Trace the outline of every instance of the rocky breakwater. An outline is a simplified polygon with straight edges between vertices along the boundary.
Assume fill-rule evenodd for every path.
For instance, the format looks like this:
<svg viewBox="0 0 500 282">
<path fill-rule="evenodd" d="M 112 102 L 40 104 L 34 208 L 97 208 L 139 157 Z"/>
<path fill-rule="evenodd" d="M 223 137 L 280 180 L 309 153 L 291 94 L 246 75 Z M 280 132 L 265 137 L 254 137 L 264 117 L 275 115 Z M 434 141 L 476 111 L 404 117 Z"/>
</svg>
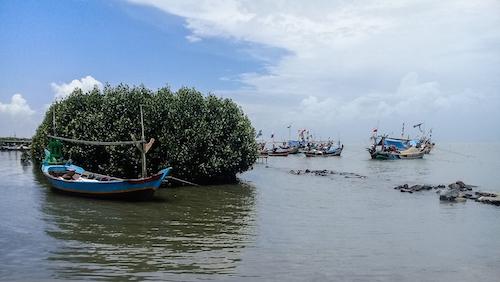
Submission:
<svg viewBox="0 0 500 282">
<path fill-rule="evenodd" d="M 290 170 L 289 173 L 295 175 L 305 175 L 324 176 L 337 175 L 342 176 L 346 178 L 365 178 L 367 177 L 356 173 L 348 172 L 341 172 L 329 170 L 323 169 L 325 170 L 314 170 L 306 169 L 304 170 Z"/>
<path fill-rule="evenodd" d="M 500 206 L 500 193 L 490 192 L 472 191 L 478 186 L 466 184 L 462 181 L 457 181 L 446 186 L 442 184 L 434 186 L 432 185 L 411 185 L 405 184 L 394 187 L 394 189 L 401 191 L 399 192 L 413 193 L 422 191 L 426 191 L 437 190 L 436 193 L 438 194 L 441 201 L 458 202 L 462 202 L 468 200 L 466 199 L 474 200 L 478 202 L 486 203 L 495 205 Z"/>
</svg>

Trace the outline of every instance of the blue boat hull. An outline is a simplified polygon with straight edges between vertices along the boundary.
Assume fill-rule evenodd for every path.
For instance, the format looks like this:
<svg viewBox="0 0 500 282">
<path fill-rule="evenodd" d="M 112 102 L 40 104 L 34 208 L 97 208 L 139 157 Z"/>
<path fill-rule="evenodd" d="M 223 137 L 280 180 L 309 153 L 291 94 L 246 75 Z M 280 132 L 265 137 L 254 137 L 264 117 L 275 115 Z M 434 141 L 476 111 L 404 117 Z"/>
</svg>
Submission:
<svg viewBox="0 0 500 282">
<path fill-rule="evenodd" d="M 104 181 L 90 180 L 84 181 L 63 179 L 60 177 L 56 177 L 50 174 L 50 172 L 57 172 L 61 173 L 67 171 L 72 170 L 79 174 L 91 174 L 80 167 L 72 165 L 42 165 L 42 171 L 53 189 L 59 191 L 87 196 L 114 198 L 132 198 L 136 197 L 139 199 L 151 197 L 171 171 L 171 168 L 164 169 L 158 173 L 149 177 L 140 179 L 118 179 L 110 177 L 102 177 L 110 179 Z"/>
</svg>

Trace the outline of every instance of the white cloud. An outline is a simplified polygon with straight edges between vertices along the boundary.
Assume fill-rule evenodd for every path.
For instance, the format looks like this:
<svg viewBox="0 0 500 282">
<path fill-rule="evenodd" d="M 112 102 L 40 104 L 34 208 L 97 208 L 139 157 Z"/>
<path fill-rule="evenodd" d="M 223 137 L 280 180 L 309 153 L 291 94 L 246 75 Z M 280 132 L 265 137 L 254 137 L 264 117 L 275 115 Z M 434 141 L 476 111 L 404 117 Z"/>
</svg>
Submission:
<svg viewBox="0 0 500 282">
<path fill-rule="evenodd" d="M 35 126 L 34 116 L 35 112 L 28 104 L 21 94 L 14 94 L 11 98 L 10 102 L 4 103 L 0 102 L 0 136 L 10 136 L 15 134 L 18 136 L 24 136 L 29 137 L 33 133 Z"/>
<path fill-rule="evenodd" d="M 447 111 L 457 109 L 461 114 L 470 112 L 475 108 L 482 103 L 485 97 L 480 94 L 467 90 L 457 93 L 443 93 L 438 82 L 420 82 L 417 73 L 409 73 L 403 77 L 397 90 L 391 93 L 372 93 L 354 98 L 356 99 L 344 101 L 340 101 L 333 98 L 327 98 L 321 99 L 315 96 L 310 96 L 302 100 L 297 110 L 298 114 L 311 121 L 318 120 L 323 118 L 347 120 L 352 119 L 381 119 L 389 117 L 394 117 L 398 118 L 411 117 L 415 118 L 428 116 L 438 111 Z"/>
<path fill-rule="evenodd" d="M 17 117 L 21 118 L 29 116 L 30 116 L 35 113 L 34 112 L 28 104 L 21 94 L 14 94 L 11 98 L 11 99 L 10 103 L 4 103 L 0 102 L 0 114 L 4 114 L 8 115 L 12 117 Z"/>
<path fill-rule="evenodd" d="M 244 73 L 237 76 L 244 86 L 235 96 L 244 97 L 242 104 L 259 128 L 287 122 L 280 119 L 294 119 L 303 124 L 313 123 L 326 129 L 338 120 L 403 119 L 413 116 L 426 116 L 430 123 L 444 120 L 469 121 L 488 110 L 498 120 L 500 116 L 494 105 L 500 106 L 498 96 L 500 69 L 500 2 L 492 0 L 476 1 L 461 0 L 453 1 L 412 0 L 406 1 L 306 1 L 208 0 L 204 1 L 144 0 L 130 0 L 131 3 L 152 6 L 167 13 L 183 17 L 191 34 L 186 37 L 190 41 L 207 38 L 219 38 L 250 43 L 284 50 L 284 56 L 266 59 L 263 72 Z M 457 106 L 462 110 L 462 115 L 455 115 Z"/>
<path fill-rule="evenodd" d="M 54 82 L 51 83 L 51 86 L 55 94 L 55 99 L 63 99 L 69 95 L 73 92 L 75 88 L 78 88 L 85 92 L 91 91 L 94 87 L 102 88 L 103 84 L 99 81 L 89 75 L 80 79 L 75 79 L 68 83 L 64 83 L 58 84 Z"/>
</svg>

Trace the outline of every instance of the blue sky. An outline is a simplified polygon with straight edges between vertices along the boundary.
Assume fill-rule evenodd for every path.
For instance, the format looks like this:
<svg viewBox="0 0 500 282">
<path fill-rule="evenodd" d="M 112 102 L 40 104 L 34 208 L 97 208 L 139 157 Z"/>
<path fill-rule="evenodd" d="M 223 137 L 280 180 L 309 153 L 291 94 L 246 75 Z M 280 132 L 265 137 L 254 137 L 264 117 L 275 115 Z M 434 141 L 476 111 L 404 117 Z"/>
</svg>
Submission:
<svg viewBox="0 0 500 282">
<path fill-rule="evenodd" d="M 175 88 L 184 85 L 195 86 L 203 91 L 212 91 L 219 88 L 230 89 L 237 87 L 235 81 L 224 81 L 219 78 L 258 68 L 260 63 L 240 50 L 238 44 L 217 39 L 204 41 L 193 45 L 184 38 L 188 33 L 183 24 L 183 20 L 173 15 L 166 16 L 160 11 L 147 7 L 130 6 L 126 3 L 114 1 L 2 1 L 0 5 L 0 39 L 1 43 L 0 91 L 3 101 L 13 93 L 19 92 L 30 98 L 31 102 L 41 105 L 48 102 L 52 94 L 50 86 L 50 82 L 65 82 L 88 75 L 112 84 L 123 82 L 134 84 L 143 83 L 149 87 L 156 88 L 168 84 Z"/>
<path fill-rule="evenodd" d="M 442 140 L 500 141 L 500 130 L 492 130 L 500 118 L 498 111 L 500 80 L 500 3 L 486 0 L 476 4 L 469 1 L 374 1 L 353 2 L 316 0 L 313 5 L 300 1 L 179 1 L 157 0 L 101 1 L 8 1 L 0 1 L 0 135 L 32 135 L 46 108 L 56 97 L 63 97 L 75 86 L 84 88 L 95 84 L 112 83 L 144 84 L 153 89 L 169 84 L 173 89 L 186 86 L 232 98 L 243 107 L 257 129 L 263 129 L 265 133 L 287 136 L 287 125 L 291 123 L 294 129 L 307 128 L 322 137 L 339 137 L 364 141 L 373 127 L 378 125 L 385 133 L 398 132 L 402 122 L 409 124 L 423 121 Z M 471 132 L 465 136 L 462 128 L 467 128 Z"/>
</svg>

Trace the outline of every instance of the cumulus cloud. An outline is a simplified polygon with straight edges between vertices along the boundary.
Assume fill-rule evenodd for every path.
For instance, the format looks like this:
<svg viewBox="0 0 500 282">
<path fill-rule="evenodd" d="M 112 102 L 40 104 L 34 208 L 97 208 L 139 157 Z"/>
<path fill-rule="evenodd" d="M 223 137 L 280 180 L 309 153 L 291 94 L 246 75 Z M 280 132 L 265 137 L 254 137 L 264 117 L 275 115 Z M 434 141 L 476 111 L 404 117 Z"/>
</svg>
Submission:
<svg viewBox="0 0 500 282">
<path fill-rule="evenodd" d="M 11 97 L 10 102 L 4 103 L 0 101 L 0 136 L 10 136 L 16 134 L 19 136 L 30 136 L 34 130 L 35 124 L 33 117 L 35 112 L 29 105 L 26 101 L 21 94 L 15 94 Z"/>
<path fill-rule="evenodd" d="M 30 116 L 35 113 L 34 112 L 28 104 L 21 94 L 15 94 L 11 97 L 11 101 L 8 103 L 4 103 L 0 102 L 0 113 L 8 115 L 12 117 L 16 117 L 23 118 L 29 116 Z"/>
<path fill-rule="evenodd" d="M 357 97 L 351 100 L 342 101 L 332 98 L 327 98 L 321 99 L 315 96 L 309 96 L 302 100 L 298 109 L 298 114 L 310 120 L 326 118 L 346 120 L 351 119 L 382 119 L 388 117 L 396 117 L 400 118 L 409 117 L 414 117 L 419 115 L 423 117 L 428 116 L 437 111 L 444 111 L 456 109 L 462 113 L 467 113 L 482 103 L 485 97 L 478 93 L 467 90 L 457 93 L 446 93 L 442 91 L 440 85 L 436 81 L 428 82 L 420 82 L 417 73 L 409 73 L 402 78 L 398 88 L 393 93 L 372 93 Z"/>
<path fill-rule="evenodd" d="M 102 88 L 103 84 L 99 81 L 89 75 L 80 79 L 75 79 L 68 83 L 61 83 L 59 84 L 52 81 L 51 86 L 55 94 L 55 99 L 63 99 L 69 95 L 73 92 L 75 88 L 78 88 L 85 92 L 92 90 L 95 87 Z"/>
<path fill-rule="evenodd" d="M 444 119 L 442 114 L 433 121 L 429 112 L 438 111 L 452 115 L 454 107 L 460 107 L 469 112 L 469 116 L 463 115 L 455 119 L 474 119 L 474 111 L 485 110 L 487 106 L 498 102 L 498 94 L 500 71 L 500 2 L 492 0 L 478 1 L 438 1 L 424 0 L 396 1 L 316 1 L 312 3 L 303 1 L 251 1 L 221 0 L 217 1 L 129 0 L 135 4 L 153 6 L 169 14 L 183 17 L 190 33 L 186 38 L 191 41 L 213 38 L 251 43 L 286 51 L 282 57 L 264 59 L 263 71 L 238 74 L 238 80 L 243 85 L 236 97 L 250 96 L 254 99 L 243 98 L 243 107 L 251 112 L 260 112 L 258 100 L 262 109 L 268 109 L 267 105 L 281 98 L 282 102 L 277 103 L 280 113 L 275 110 L 253 118 L 257 127 L 268 127 L 269 121 L 284 118 L 282 112 L 294 114 L 293 118 L 305 124 L 310 119 L 324 121 L 322 128 L 338 119 L 350 119 L 392 118 L 396 115 L 402 119 L 413 114 L 427 115 L 431 122 Z M 471 103 L 480 103 L 480 107 L 467 107 Z M 493 115 L 500 119 L 500 114 L 493 111 Z"/>
</svg>

